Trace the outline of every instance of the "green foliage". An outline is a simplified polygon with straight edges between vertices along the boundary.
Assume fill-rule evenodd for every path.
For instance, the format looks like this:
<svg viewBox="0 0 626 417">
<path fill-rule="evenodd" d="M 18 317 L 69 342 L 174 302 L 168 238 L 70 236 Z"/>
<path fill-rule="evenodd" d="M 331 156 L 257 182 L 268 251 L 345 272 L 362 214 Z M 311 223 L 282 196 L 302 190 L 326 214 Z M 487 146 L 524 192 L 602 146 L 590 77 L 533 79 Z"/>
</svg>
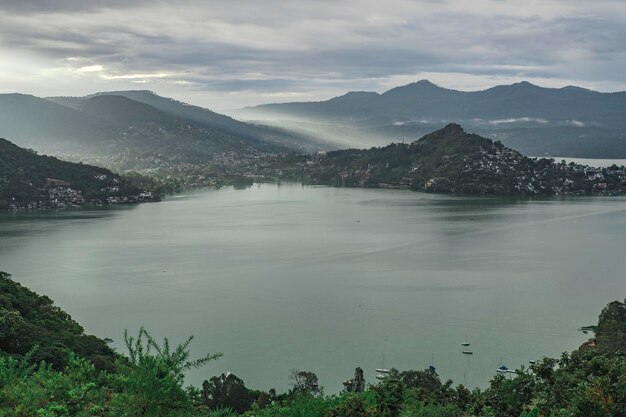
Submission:
<svg viewBox="0 0 626 417">
<path fill-rule="evenodd" d="M 292 389 L 289 394 L 293 396 L 298 395 L 312 395 L 319 394 L 320 390 L 318 382 L 318 378 L 316 374 L 312 372 L 293 369 L 290 374 L 290 378 L 292 382 Z"/>
<path fill-rule="evenodd" d="M 125 341 L 128 352 L 128 361 L 119 361 L 116 377 L 112 382 L 118 393 L 111 402 L 111 408 L 114 414 L 125 417 L 146 416 L 146 417 L 187 416 L 192 415 L 194 409 L 193 404 L 189 396 L 182 386 L 185 372 L 190 369 L 201 367 L 210 361 L 220 358 L 221 354 L 209 354 L 199 359 L 190 360 L 189 346 L 193 337 L 172 349 L 167 338 L 160 344 L 142 327 L 136 338 L 125 333 Z"/>
<path fill-rule="evenodd" d="M 230 408 L 217 408 L 207 413 L 207 417 L 234 417 L 238 415 L 235 411 Z"/>
<path fill-rule="evenodd" d="M 221 409 L 226 408 L 240 413 L 250 409 L 254 399 L 249 389 L 245 387 L 244 381 L 230 373 L 212 377 L 209 381 L 204 381 L 202 385 L 202 399 L 205 405 L 210 409 Z"/>
<path fill-rule="evenodd" d="M 62 161 L 53 157 L 41 156 L 31 151 L 17 147 L 4 139 L 0 139 L 0 204 L 4 204 L 0 208 L 6 208 L 10 203 L 20 207 L 31 202 L 46 201 L 50 198 L 44 189 L 48 178 L 59 180 L 68 183 L 72 189 L 81 191 L 84 198 L 90 200 L 96 199 L 104 201 L 110 195 L 125 196 L 138 194 L 140 190 L 132 182 L 114 174 L 109 170 L 93 166 Z M 118 191 L 111 192 L 112 188 Z"/>
<path fill-rule="evenodd" d="M 105 340 L 84 334 L 84 329 L 65 312 L 55 305 L 51 299 L 45 296 L 40 296 L 12 280 L 9 274 L 0 271 L 0 351 L 15 357 L 19 357 L 31 351 L 36 346 L 40 347 L 33 352 L 33 358 L 34 362 L 45 361 L 56 369 L 63 369 L 71 352 L 88 359 L 96 365 L 98 369 L 105 369 L 112 370 L 114 361 L 116 356 Z"/>
<path fill-rule="evenodd" d="M 364 376 L 363 369 L 358 366 L 355 370 L 354 377 L 351 379 L 344 382 L 344 391 L 347 392 L 357 392 L 357 393 L 365 391 L 365 381 Z"/>
<path fill-rule="evenodd" d="M 374 387 L 374 390 L 376 394 L 376 415 L 382 417 L 399 417 L 403 404 L 404 387 L 396 370 L 391 370 L 388 377 L 385 378 L 382 383 Z"/>
<path fill-rule="evenodd" d="M 486 404 L 497 416 L 508 417 L 517 417 L 523 412 L 528 410 L 535 395 L 535 377 L 522 371 L 518 371 L 515 378 L 509 379 L 505 376 L 501 374 L 497 374 L 492 380 L 489 387 L 485 393 L 486 400 Z"/>
<path fill-rule="evenodd" d="M 102 375 L 99 375 L 92 364 L 71 354 L 63 372 L 56 371 L 49 365 L 42 363 L 36 366 L 31 364 L 32 353 L 20 359 L 9 357 L 0 357 L 0 415 L 4 416 L 25 417 L 37 416 L 46 417 L 80 417 L 104 415 L 106 398 L 106 390 L 103 386 Z"/>
<path fill-rule="evenodd" d="M 276 157 L 275 166 L 280 178 L 302 181 L 308 183 L 353 187 L 389 187 L 449 193 L 491 195 L 552 195 L 556 193 L 564 194 L 619 193 L 626 191 L 620 178 L 622 174 L 609 170 L 603 170 L 604 178 L 590 180 L 584 173 L 583 167 L 558 164 L 550 159 L 531 159 L 512 149 L 506 147 L 500 142 L 465 132 L 459 125 L 450 124 L 443 128 L 431 133 L 412 143 L 393 143 L 383 147 L 359 150 L 355 149 L 339 150 L 320 155 Z"/>
<path fill-rule="evenodd" d="M 608 304 L 602 311 L 599 317 L 598 325 L 596 333 L 598 345 L 607 349 L 626 349 L 626 299 L 624 302 L 614 301 Z"/>
<path fill-rule="evenodd" d="M 2 273 L 0 281 L 0 416 L 25 417 L 84 417 L 91 416 L 114 417 L 231 417 L 241 413 L 247 417 L 498 417 L 626 417 L 626 351 L 613 347 L 576 351 L 556 359 L 545 358 L 532 365 L 530 370 L 520 369 L 513 375 L 496 374 L 487 389 L 471 391 L 461 385 L 453 388 L 452 381 L 442 382 L 433 371 L 392 371 L 382 382 L 366 387 L 361 368 L 355 369 L 355 377 L 346 384 L 346 392 L 336 395 L 324 395 L 313 372 L 292 370 L 293 389 L 284 394 L 248 390 L 241 379 L 232 374 L 223 374 L 204 382 L 202 390 L 183 387 L 185 372 L 219 358 L 222 354 L 211 354 L 192 361 L 189 349 L 192 337 L 179 345 L 171 345 L 167 338 L 159 343 L 142 327 L 136 336 L 125 335 L 127 356 L 111 356 L 116 365 L 107 371 L 98 367 L 93 359 L 106 342 L 84 335 L 81 327 L 47 298 L 41 297 L 10 280 L 9 275 Z M 623 303 L 611 303 L 601 312 L 599 328 L 614 329 L 622 323 Z"/>
</svg>

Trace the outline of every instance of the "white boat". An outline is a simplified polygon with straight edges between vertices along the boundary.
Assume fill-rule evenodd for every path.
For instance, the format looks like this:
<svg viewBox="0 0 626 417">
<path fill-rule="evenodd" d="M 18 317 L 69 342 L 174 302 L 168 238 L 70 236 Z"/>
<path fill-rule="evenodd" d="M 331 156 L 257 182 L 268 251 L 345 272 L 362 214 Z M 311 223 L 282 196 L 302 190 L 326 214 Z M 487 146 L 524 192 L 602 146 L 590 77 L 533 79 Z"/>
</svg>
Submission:
<svg viewBox="0 0 626 417">
<path fill-rule="evenodd" d="M 389 372 L 389 370 L 385 368 L 385 357 L 383 354 L 382 363 L 382 367 L 376 369 L 377 374 L 376 377 L 378 379 L 382 379 L 386 377 Z"/>
</svg>

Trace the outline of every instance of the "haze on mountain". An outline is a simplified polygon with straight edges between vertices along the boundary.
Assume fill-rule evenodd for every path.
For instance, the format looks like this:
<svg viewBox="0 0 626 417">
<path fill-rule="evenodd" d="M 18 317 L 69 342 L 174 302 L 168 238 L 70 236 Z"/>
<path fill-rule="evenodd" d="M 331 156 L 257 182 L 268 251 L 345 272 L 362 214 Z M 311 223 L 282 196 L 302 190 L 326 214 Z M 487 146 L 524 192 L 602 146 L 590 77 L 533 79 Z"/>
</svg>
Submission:
<svg viewBox="0 0 626 417">
<path fill-rule="evenodd" d="M 526 82 L 496 86 L 485 90 L 468 92 L 444 88 L 424 80 L 394 88 L 381 94 L 361 91 L 348 93 L 325 101 L 280 103 L 244 108 L 233 113 L 241 118 L 297 128 L 310 132 L 319 131 L 332 137 L 361 136 L 367 144 L 383 144 L 393 141 L 413 140 L 450 122 L 459 122 L 479 133 L 496 139 L 529 155 L 573 156 L 582 157 L 626 157 L 626 92 L 603 93 L 572 86 L 561 88 L 545 88 Z"/>
<path fill-rule="evenodd" d="M 206 164 L 218 154 L 231 153 L 238 155 L 248 155 L 261 153 L 295 151 L 302 152 L 320 149 L 320 145 L 307 137 L 280 129 L 260 126 L 244 123 L 206 109 L 159 96 L 149 91 L 122 91 L 106 93 L 99 93 L 84 97 L 54 97 L 47 99 L 21 94 L 0 94 L 0 137 L 5 137 L 22 147 L 32 148 L 43 153 L 105 165 L 121 170 L 150 168 L 150 164 L 141 165 L 134 162 L 138 157 L 147 160 L 159 157 L 182 163 Z"/>
</svg>

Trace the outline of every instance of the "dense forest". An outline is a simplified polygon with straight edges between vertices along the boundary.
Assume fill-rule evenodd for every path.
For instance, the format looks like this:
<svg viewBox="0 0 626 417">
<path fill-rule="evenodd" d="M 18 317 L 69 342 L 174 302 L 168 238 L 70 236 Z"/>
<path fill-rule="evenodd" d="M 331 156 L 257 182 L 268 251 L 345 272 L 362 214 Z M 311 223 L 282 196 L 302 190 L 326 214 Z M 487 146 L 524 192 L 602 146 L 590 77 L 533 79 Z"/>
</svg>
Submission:
<svg viewBox="0 0 626 417">
<path fill-rule="evenodd" d="M 10 207 L 18 208 L 28 206 L 32 208 L 45 207 L 59 207 L 69 205 L 78 206 L 90 203 L 105 204 L 109 202 L 136 202 L 140 200 L 152 200 L 157 198 L 156 183 L 136 175 L 123 177 L 103 168 L 79 163 L 66 162 L 53 157 L 38 155 L 35 151 L 21 148 L 4 139 L 0 139 L 0 209 Z M 154 196 L 145 193 L 140 197 L 146 186 L 151 186 L 155 192 Z"/>
<path fill-rule="evenodd" d="M 604 169 L 594 168 L 572 163 L 556 162 L 551 159 L 537 159 L 529 158 L 499 142 L 465 132 L 459 124 L 450 124 L 443 128 L 431 133 L 409 144 L 399 143 L 368 149 L 351 149 L 307 155 L 277 157 L 274 162 L 274 168 L 280 178 L 298 180 L 308 183 L 339 186 L 401 188 L 425 191 L 465 194 L 494 195 L 508 195 L 617 194 L 626 191 L 626 169 L 616 166 Z"/>
<path fill-rule="evenodd" d="M 208 378 L 200 387 L 184 387 L 185 370 L 204 365 L 221 357 L 220 353 L 208 354 L 194 360 L 190 354 L 191 337 L 180 345 L 172 345 L 167 339 L 159 343 L 143 327 L 136 336 L 124 334 L 127 352 L 117 354 L 108 345 L 109 341 L 85 334 L 81 326 L 47 297 L 38 295 L 12 280 L 9 274 L 0 272 L 0 416 L 30 417 L 91 416 L 165 417 L 170 416 L 325 417 L 452 417 L 465 416 L 504 417 L 567 416 L 576 417 L 625 416 L 626 409 L 626 302 L 613 301 L 600 313 L 595 339 L 579 350 L 564 354 L 559 358 L 545 358 L 512 374 L 496 374 L 487 388 L 471 390 L 463 385 L 454 386 L 452 381 L 442 381 L 433 370 L 391 370 L 385 380 L 369 383 L 363 379 L 363 370 L 356 368 L 354 377 L 344 382 L 345 389 L 340 393 L 327 395 L 319 384 L 314 372 L 295 370 L 291 373 L 292 388 L 286 393 L 267 392 L 249 389 L 239 377 L 229 373 Z"/>
</svg>

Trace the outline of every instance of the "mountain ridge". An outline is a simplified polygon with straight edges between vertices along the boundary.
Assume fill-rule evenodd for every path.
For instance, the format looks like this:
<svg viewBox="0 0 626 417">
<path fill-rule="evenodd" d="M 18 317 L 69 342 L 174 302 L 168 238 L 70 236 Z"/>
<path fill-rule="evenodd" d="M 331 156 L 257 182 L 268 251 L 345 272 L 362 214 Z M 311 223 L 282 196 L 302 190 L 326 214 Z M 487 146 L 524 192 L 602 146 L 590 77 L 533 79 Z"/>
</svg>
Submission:
<svg viewBox="0 0 626 417">
<path fill-rule="evenodd" d="M 382 147 L 366 149 L 349 149 L 319 154 L 296 157 L 277 163 L 286 179 L 296 179 L 313 184 L 355 187 L 397 188 L 446 193 L 480 195 L 578 195 L 589 194 L 610 195 L 626 193 L 626 173 L 624 167 L 613 167 L 605 169 L 592 168 L 577 164 L 558 163 L 550 159 L 532 159 L 496 141 L 465 131 L 459 124 L 451 123 L 442 128 L 430 133 L 411 143 L 395 143 Z"/>
<path fill-rule="evenodd" d="M 262 120 L 270 124 L 287 124 L 305 129 L 314 124 L 318 125 L 317 130 L 342 138 L 347 128 L 356 137 L 366 138 L 370 144 L 380 145 L 394 141 L 415 140 L 428 131 L 441 127 L 450 122 L 458 122 L 472 127 L 484 136 L 498 140 L 529 155 L 554 155 L 574 157 L 626 158 L 626 91 L 606 93 L 572 86 L 549 88 L 536 85 L 527 81 L 472 91 L 463 91 L 444 88 L 426 80 L 416 82 L 392 88 L 380 94 L 349 92 L 341 96 L 317 102 L 273 103 L 240 109 L 232 113 L 243 120 Z"/>
</svg>

